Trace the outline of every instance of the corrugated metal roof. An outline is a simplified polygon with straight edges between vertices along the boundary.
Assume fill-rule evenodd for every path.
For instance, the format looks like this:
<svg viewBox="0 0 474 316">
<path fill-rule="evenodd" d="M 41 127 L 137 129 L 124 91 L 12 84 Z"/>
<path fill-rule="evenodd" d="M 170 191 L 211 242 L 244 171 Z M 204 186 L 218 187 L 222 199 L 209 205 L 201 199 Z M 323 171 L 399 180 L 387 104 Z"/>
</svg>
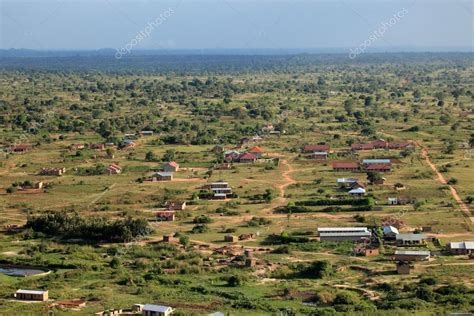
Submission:
<svg viewBox="0 0 474 316">
<path fill-rule="evenodd" d="M 319 229 L 318 227 L 318 232 L 339 232 L 358 231 L 368 231 L 368 228 L 366 227 L 320 227 Z"/>
<path fill-rule="evenodd" d="M 157 305 L 151 304 L 145 304 L 143 308 L 144 311 L 148 311 L 161 312 L 163 313 L 168 311 L 171 309 L 172 311 L 172 307 L 168 306 Z"/>
<path fill-rule="evenodd" d="M 371 235 L 371 233 L 369 232 L 365 232 L 361 231 L 363 232 L 320 232 L 320 237 L 364 237 L 370 237 Z"/>
<path fill-rule="evenodd" d="M 47 292 L 48 291 L 38 290 L 26 290 L 20 289 L 15 292 L 18 294 L 26 294 L 41 295 Z"/>
<path fill-rule="evenodd" d="M 364 159 L 363 162 L 365 164 L 387 164 L 391 162 L 390 159 Z"/>
<path fill-rule="evenodd" d="M 430 256 L 430 251 L 425 251 L 407 250 L 396 250 L 395 253 L 395 255 L 406 255 L 423 256 Z"/>
<path fill-rule="evenodd" d="M 420 240 L 427 239 L 427 236 L 423 234 L 405 233 L 401 234 L 398 234 L 396 237 L 397 240 Z"/>
<path fill-rule="evenodd" d="M 474 242 L 467 241 L 465 242 L 451 242 L 450 244 L 450 248 L 453 249 L 474 249 Z"/>
</svg>

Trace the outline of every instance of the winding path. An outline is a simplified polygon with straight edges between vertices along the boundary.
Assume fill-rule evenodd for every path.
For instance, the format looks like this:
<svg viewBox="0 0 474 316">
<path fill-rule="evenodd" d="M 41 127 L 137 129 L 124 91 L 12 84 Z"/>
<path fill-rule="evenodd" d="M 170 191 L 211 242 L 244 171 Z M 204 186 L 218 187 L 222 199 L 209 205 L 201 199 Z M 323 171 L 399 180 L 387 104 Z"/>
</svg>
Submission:
<svg viewBox="0 0 474 316">
<path fill-rule="evenodd" d="M 423 157 L 432 170 L 436 173 L 438 181 L 442 184 L 447 185 L 449 186 L 451 194 L 458 204 L 460 208 L 470 221 L 472 223 L 474 223 L 474 217 L 471 213 L 468 207 L 459 195 L 457 191 L 452 185 L 448 185 L 446 180 L 443 175 L 439 171 L 436 166 L 431 160 L 429 156 L 428 150 L 419 144 L 417 143 L 422 149 L 421 153 Z"/>
</svg>

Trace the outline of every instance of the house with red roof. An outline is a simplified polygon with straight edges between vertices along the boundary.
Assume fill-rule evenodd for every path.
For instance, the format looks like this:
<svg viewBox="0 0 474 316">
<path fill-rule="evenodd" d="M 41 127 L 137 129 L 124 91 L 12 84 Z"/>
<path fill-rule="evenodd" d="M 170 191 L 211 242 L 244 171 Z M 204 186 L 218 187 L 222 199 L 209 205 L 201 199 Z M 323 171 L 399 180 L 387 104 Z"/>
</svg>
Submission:
<svg viewBox="0 0 474 316">
<path fill-rule="evenodd" d="M 334 171 L 349 171 L 354 172 L 359 171 L 359 163 L 355 161 L 335 161 L 333 162 L 332 163 L 332 167 Z"/>
<path fill-rule="evenodd" d="M 108 168 L 107 166 L 106 172 L 108 175 L 119 174 L 122 172 L 122 168 L 119 166 L 115 164 L 111 164 Z"/>
<path fill-rule="evenodd" d="M 305 145 L 303 148 L 303 152 L 305 153 L 324 152 L 329 152 L 330 148 L 330 146 L 326 144 L 321 145 L 319 144 L 308 144 L 310 145 Z"/>
<path fill-rule="evenodd" d="M 257 156 L 251 153 L 245 153 L 241 155 L 240 155 L 238 159 L 240 163 L 253 163 L 257 160 Z"/>
<path fill-rule="evenodd" d="M 261 147 L 257 146 L 256 146 L 254 147 L 253 147 L 247 151 L 249 153 L 257 157 L 257 158 L 261 157 L 264 153 L 264 151 Z"/>
<path fill-rule="evenodd" d="M 370 143 L 368 144 L 361 143 L 351 144 L 351 150 L 355 151 L 368 150 L 373 150 L 374 148 L 373 144 Z"/>
<path fill-rule="evenodd" d="M 99 150 L 105 150 L 105 144 L 90 144 L 89 147 L 90 149 Z"/>
<path fill-rule="evenodd" d="M 164 172 L 177 172 L 179 169 L 179 164 L 177 162 L 173 161 L 169 162 L 168 162 L 163 165 L 162 168 Z"/>
</svg>

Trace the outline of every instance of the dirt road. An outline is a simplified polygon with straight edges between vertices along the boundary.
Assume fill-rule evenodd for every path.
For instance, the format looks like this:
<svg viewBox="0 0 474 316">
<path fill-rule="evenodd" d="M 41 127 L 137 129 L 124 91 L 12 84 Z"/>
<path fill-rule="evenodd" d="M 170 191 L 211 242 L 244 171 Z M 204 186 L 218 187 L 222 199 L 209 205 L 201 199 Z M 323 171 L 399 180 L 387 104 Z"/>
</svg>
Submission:
<svg viewBox="0 0 474 316">
<path fill-rule="evenodd" d="M 460 208 L 469 219 L 472 224 L 474 221 L 474 217 L 471 213 L 467 205 L 466 205 L 453 186 L 447 184 L 447 182 L 443 175 L 439 171 L 436 166 L 431 160 L 429 157 L 429 154 L 427 149 L 423 147 L 418 144 L 422 149 L 421 153 L 423 157 L 432 170 L 436 173 L 437 179 L 441 184 L 448 185 L 450 190 L 451 194 L 458 204 Z"/>
</svg>

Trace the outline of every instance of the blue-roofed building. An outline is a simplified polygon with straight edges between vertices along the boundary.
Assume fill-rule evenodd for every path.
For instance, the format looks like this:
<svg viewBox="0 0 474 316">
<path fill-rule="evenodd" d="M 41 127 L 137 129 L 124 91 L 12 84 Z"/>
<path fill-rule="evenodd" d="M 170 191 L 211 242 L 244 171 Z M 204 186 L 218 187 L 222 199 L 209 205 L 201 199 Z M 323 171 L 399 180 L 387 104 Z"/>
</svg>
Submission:
<svg viewBox="0 0 474 316">
<path fill-rule="evenodd" d="M 389 159 L 363 159 L 362 163 L 365 165 L 376 164 L 391 164 L 391 160 Z"/>
</svg>

